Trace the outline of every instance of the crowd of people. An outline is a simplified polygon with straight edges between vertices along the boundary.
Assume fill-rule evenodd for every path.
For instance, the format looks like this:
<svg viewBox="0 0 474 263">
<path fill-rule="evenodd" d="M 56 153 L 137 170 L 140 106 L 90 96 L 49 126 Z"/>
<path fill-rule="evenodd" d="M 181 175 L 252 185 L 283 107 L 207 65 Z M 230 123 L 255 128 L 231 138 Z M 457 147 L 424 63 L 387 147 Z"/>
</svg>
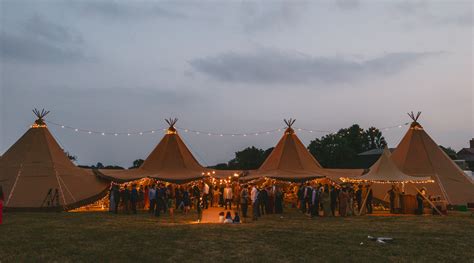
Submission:
<svg viewBox="0 0 474 263">
<path fill-rule="evenodd" d="M 294 196 L 295 204 L 303 213 L 311 217 L 327 216 L 352 216 L 361 213 L 373 214 L 373 195 L 369 185 L 355 184 L 324 184 L 313 182 L 302 183 L 298 186 L 287 187 L 274 184 L 265 184 L 261 186 L 233 182 L 221 184 L 213 184 L 203 181 L 205 180 L 184 185 L 176 185 L 153 182 L 147 185 L 127 184 L 123 185 L 113 184 L 110 190 L 109 201 L 109 210 L 114 213 L 136 214 L 138 210 L 147 210 L 151 215 L 158 216 L 166 212 L 173 217 L 176 210 L 186 215 L 193 209 L 198 213 L 198 221 L 202 221 L 202 211 L 211 207 L 220 207 L 226 210 L 233 210 L 238 211 L 238 222 L 240 222 L 240 214 L 244 219 L 249 217 L 249 208 L 252 208 L 252 219 L 255 220 L 267 214 L 283 214 L 285 195 Z M 400 191 L 394 184 L 387 194 L 390 198 L 390 213 L 399 213 L 400 203 Z M 423 211 L 423 196 L 417 196 L 418 204 L 418 211 Z M 224 221 L 229 218 L 226 214 Z M 230 216 L 233 222 L 237 221 Z"/>
<path fill-rule="evenodd" d="M 315 184 L 307 183 L 305 184 L 301 184 L 297 191 L 298 205 L 302 212 L 312 217 L 325 216 L 334 216 L 338 215 L 342 217 L 356 215 L 356 211 L 366 211 L 370 215 L 373 211 L 373 198 L 372 191 L 369 190 L 369 186 L 359 185 L 352 185 L 346 184 L 341 186 L 339 185 L 324 184 L 314 183 Z"/>
</svg>

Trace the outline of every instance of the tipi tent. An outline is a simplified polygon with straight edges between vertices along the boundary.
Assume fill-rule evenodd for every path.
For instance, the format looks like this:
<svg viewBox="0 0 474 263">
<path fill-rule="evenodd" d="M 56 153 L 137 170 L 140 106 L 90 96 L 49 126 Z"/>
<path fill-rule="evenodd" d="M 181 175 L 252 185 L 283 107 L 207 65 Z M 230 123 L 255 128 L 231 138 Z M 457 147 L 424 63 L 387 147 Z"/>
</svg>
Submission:
<svg viewBox="0 0 474 263">
<path fill-rule="evenodd" d="M 201 166 L 187 147 L 177 132 L 175 125 L 178 119 L 167 119 L 166 121 L 169 125 L 165 135 L 159 143 L 146 159 L 141 167 L 136 169 L 122 170 L 112 170 L 102 169 L 98 171 L 99 176 L 107 178 L 116 182 L 126 182 L 148 177 L 164 181 L 175 183 L 184 183 L 199 179 L 206 175 L 214 175 L 216 171 Z"/>
<path fill-rule="evenodd" d="M 357 176 L 362 174 L 363 170 L 361 169 L 324 169 L 319 163 L 309 152 L 297 136 L 292 127 L 295 121 L 293 118 L 288 120 L 284 120 L 287 127 L 282 137 L 273 150 L 258 170 L 249 173 L 249 176 L 242 179 L 249 180 L 265 177 L 282 180 L 291 181 L 304 181 L 317 178 L 329 177 L 332 180 L 338 181 L 340 177 L 347 176 Z"/>
<path fill-rule="evenodd" d="M 431 177 L 436 183 L 423 185 L 427 188 L 428 195 L 436 196 L 440 196 L 450 204 L 464 204 L 474 202 L 474 184 L 467 176 L 444 152 L 426 132 L 422 126 L 418 123 L 418 119 L 421 113 L 415 115 L 413 112 L 409 114 L 413 121 L 408 131 L 405 135 L 392 155 L 392 159 L 402 172 L 415 177 Z M 374 196 L 379 197 L 384 196 L 387 189 L 376 189 L 379 191 L 374 191 Z M 417 192 L 410 192 L 410 187 L 406 191 L 414 194 Z"/>
<path fill-rule="evenodd" d="M 430 177 L 417 177 L 408 175 L 402 172 L 396 165 L 391 158 L 391 152 L 386 147 L 378 160 L 370 168 L 369 172 L 361 176 L 354 178 L 341 178 L 343 181 L 358 182 L 389 183 L 423 183 L 434 182 Z"/>
<path fill-rule="evenodd" d="M 42 110 L 41 112 L 35 109 L 34 112 L 38 118 L 28 131 L 14 144 L 7 150 L 0 160 L 0 183 L 5 195 L 5 206 L 7 210 L 22 210 L 26 211 L 43 210 L 68 210 L 92 203 L 101 198 L 106 194 L 109 184 L 105 181 L 96 177 L 92 171 L 79 168 L 72 163 L 49 131 L 43 119 L 49 112 Z"/>
</svg>

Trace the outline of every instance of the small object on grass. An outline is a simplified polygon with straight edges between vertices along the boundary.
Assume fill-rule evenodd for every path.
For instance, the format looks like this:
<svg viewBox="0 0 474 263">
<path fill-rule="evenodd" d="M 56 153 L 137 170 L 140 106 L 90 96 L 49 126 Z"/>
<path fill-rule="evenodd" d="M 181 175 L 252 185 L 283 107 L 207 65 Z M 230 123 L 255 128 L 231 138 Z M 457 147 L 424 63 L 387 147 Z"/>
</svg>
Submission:
<svg viewBox="0 0 474 263">
<path fill-rule="evenodd" d="M 374 237 L 369 235 L 368 238 L 368 239 L 372 241 L 376 241 L 378 243 L 383 244 L 387 244 L 385 243 L 389 242 L 393 241 L 393 238 L 389 237 Z"/>
<path fill-rule="evenodd" d="M 363 245 L 365 244 L 362 242 L 360 242 L 361 247 Z"/>
</svg>

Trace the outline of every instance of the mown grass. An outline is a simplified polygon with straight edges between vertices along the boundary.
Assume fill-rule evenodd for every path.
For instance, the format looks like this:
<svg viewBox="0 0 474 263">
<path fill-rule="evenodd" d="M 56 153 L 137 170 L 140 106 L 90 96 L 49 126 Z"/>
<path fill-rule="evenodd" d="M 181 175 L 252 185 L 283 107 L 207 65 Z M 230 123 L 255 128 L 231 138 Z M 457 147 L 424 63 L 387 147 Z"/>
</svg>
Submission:
<svg viewBox="0 0 474 263">
<path fill-rule="evenodd" d="M 323 218 L 311 219 L 292 209 L 281 217 L 277 215 L 264 216 L 260 221 L 236 225 L 204 224 L 190 224 L 196 215 L 178 215 L 173 222 L 166 216 L 159 218 L 152 217 L 147 214 L 129 215 L 115 215 L 104 212 L 76 213 L 11 213 L 6 215 L 4 225 L 0 225 L 0 262 L 46 261 L 67 262 L 73 261 L 98 262 L 143 261 L 198 262 L 376 262 L 474 262 L 474 218 L 467 213 L 460 213 L 444 217 L 430 216 L 406 216 L 392 217 L 370 216 L 343 218 Z M 380 244 L 367 240 L 367 235 L 393 237 L 395 242 L 388 244 Z"/>
</svg>

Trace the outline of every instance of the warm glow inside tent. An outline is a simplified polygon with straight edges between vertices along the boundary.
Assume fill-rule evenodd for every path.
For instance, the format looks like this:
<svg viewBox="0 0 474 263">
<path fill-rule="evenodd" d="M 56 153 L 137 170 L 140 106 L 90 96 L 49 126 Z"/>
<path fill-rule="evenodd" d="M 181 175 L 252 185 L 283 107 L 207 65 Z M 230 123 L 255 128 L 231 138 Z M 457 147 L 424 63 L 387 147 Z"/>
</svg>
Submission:
<svg viewBox="0 0 474 263">
<path fill-rule="evenodd" d="M 72 163 L 49 131 L 43 119 L 48 112 L 33 110 L 38 118 L 26 133 L 14 144 L 7 150 L 0 160 L 0 185 L 3 189 L 5 196 L 5 209 L 16 211 L 21 210 L 25 211 L 44 210 L 68 210 L 92 203 L 101 198 L 106 194 L 109 185 L 107 181 L 96 177 L 92 171 L 79 168 Z"/>
<path fill-rule="evenodd" d="M 426 132 L 422 126 L 418 123 L 419 113 L 416 116 L 413 113 L 409 114 L 413 121 L 409 129 L 393 153 L 391 157 L 393 161 L 402 172 L 408 175 L 416 177 L 429 177 L 434 180 L 435 184 L 426 184 L 420 185 L 427 189 L 427 194 L 433 196 L 439 196 L 450 204 L 463 205 L 467 203 L 474 203 L 474 184 L 467 176 L 449 157 Z M 389 188 L 388 186 L 374 186 L 374 196 L 382 200 Z M 412 188 L 408 187 L 407 192 L 411 194 L 417 194 Z"/>
</svg>

